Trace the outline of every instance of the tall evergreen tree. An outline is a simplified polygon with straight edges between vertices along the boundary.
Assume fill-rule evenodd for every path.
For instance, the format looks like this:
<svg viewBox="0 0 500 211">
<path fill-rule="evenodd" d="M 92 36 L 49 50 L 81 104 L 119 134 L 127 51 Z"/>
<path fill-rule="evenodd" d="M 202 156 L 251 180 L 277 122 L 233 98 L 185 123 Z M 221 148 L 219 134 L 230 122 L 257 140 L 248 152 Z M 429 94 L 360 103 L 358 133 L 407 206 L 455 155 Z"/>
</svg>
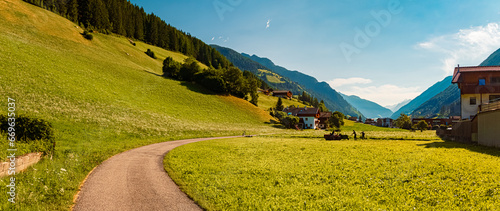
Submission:
<svg viewBox="0 0 500 211">
<path fill-rule="evenodd" d="M 284 107 L 281 97 L 279 97 L 276 105 L 275 108 L 276 111 L 283 111 L 284 109 Z"/>
<path fill-rule="evenodd" d="M 78 1 L 76 0 L 69 0 L 68 4 L 67 5 L 67 16 L 69 20 L 76 23 L 77 21 L 78 23 Z"/>
<path fill-rule="evenodd" d="M 78 0 L 78 16 L 79 14 L 78 21 L 85 27 L 89 27 L 91 24 L 92 15 L 91 8 L 91 0 Z"/>
<path fill-rule="evenodd" d="M 90 21 L 91 25 L 98 29 L 110 29 L 110 25 L 109 20 L 108 11 L 105 5 L 102 1 L 103 0 L 92 0 L 91 3 L 91 19 Z"/>
</svg>

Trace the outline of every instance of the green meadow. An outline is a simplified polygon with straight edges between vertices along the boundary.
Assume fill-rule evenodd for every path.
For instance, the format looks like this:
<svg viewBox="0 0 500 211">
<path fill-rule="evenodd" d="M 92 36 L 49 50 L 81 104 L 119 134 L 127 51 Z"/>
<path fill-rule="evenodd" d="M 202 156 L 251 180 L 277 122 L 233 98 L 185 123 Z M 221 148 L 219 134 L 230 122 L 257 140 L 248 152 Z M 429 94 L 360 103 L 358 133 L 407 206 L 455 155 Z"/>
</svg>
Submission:
<svg viewBox="0 0 500 211">
<path fill-rule="evenodd" d="M 82 37 L 83 30 L 77 25 L 57 15 L 18 0 L 0 0 L 0 98 L 0 109 L 7 113 L 7 96 L 16 99 L 16 113 L 48 120 L 54 126 L 56 146 L 55 153 L 16 175 L 16 204 L 11 204 L 2 196 L 0 210 L 69 210 L 81 183 L 92 169 L 113 155 L 137 147 L 159 142 L 198 137 L 210 137 L 247 134 L 261 134 L 256 137 L 206 141 L 183 146 L 175 149 L 164 158 L 165 169 L 189 196 L 204 208 L 210 210 L 284 210 L 387 209 L 406 210 L 411 209 L 492 210 L 500 208 L 499 150 L 441 141 L 433 131 L 413 132 L 398 129 L 380 128 L 347 121 L 342 133 L 350 136 L 351 140 L 325 141 L 322 137 L 325 131 L 307 130 L 302 131 L 278 129 L 269 122 L 271 118 L 266 110 L 276 104 L 277 98 L 263 95 L 259 96 L 259 108 L 236 97 L 215 95 L 192 83 L 179 82 L 161 77 L 162 61 L 168 56 L 181 63 L 187 56 L 135 41 L 135 47 L 124 37 L 95 33 L 92 42 Z M 4 134 L 0 134 L 0 160 L 6 160 L 8 144 Z M 17 144 L 18 153 L 22 154 L 38 150 L 34 145 Z M 368 139 L 354 141 L 351 133 L 365 131 Z M 0 178 L 0 192 L 6 193 L 9 177 Z M 284 105 L 304 105 L 295 100 L 283 100 Z M 150 48 L 158 58 L 154 60 L 144 53 Z"/>
<path fill-rule="evenodd" d="M 188 138 L 240 135 L 244 132 L 257 134 L 274 132 L 278 130 L 266 123 L 271 118 L 266 112 L 241 99 L 228 96 L 218 96 L 205 91 L 195 84 L 181 82 L 162 78 L 162 62 L 168 55 L 181 62 L 187 57 L 179 53 L 168 51 L 136 41 L 137 45 L 133 46 L 127 38 L 95 33 L 92 41 L 84 39 L 81 34 L 83 30 L 73 23 L 57 15 L 19 0 L 0 0 L 0 98 L 0 111 L 7 113 L 7 97 L 15 98 L 17 113 L 44 119 L 50 122 L 55 129 L 56 151 L 52 157 L 46 157 L 39 163 L 16 175 L 17 187 L 16 204 L 12 205 L 6 200 L 0 201 L 0 210 L 18 209 L 29 210 L 67 210 L 73 204 L 73 197 L 79 189 L 79 185 L 92 169 L 111 156 L 129 149 L 153 143 Z M 0 146 L 0 160 L 5 160 L 7 155 L 7 139 L 3 137 Z M 0 192 L 7 192 L 6 185 L 10 177 L 0 178 Z M 17 145 L 19 154 L 37 150 L 24 145 Z M 154 51 L 158 59 L 152 59 L 144 53 L 148 49 Z"/>
<path fill-rule="evenodd" d="M 259 108 L 260 108 L 267 111 L 271 108 L 275 107 L 277 103 L 278 99 L 277 97 L 271 96 L 266 95 L 262 93 L 259 93 L 258 104 Z M 282 98 L 283 105 L 284 107 L 295 106 L 302 107 L 307 106 L 304 104 L 296 99 L 286 99 Z"/>
<path fill-rule="evenodd" d="M 500 206 L 500 161 L 500 151 L 484 147 L 445 142 L 428 133 L 413 132 L 416 140 L 383 140 L 373 139 L 359 140 L 327 141 L 314 135 L 313 131 L 306 132 L 310 137 L 299 137 L 292 133 L 285 135 L 205 141 L 182 146 L 171 151 L 164 159 L 165 168 L 180 187 L 201 206 L 208 210 L 415 210 L 497 210 Z M 408 135 L 400 131 L 377 131 L 380 137 L 384 133 L 392 137 Z M 363 124 L 356 127 L 367 129 Z"/>
</svg>

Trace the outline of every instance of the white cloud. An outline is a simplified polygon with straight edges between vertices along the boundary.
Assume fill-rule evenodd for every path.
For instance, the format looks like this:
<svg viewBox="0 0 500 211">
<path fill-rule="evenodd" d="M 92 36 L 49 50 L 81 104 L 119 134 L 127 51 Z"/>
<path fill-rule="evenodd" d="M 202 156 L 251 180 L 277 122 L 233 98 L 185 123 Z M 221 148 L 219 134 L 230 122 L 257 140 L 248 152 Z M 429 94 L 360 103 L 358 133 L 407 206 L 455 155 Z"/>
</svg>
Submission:
<svg viewBox="0 0 500 211">
<path fill-rule="evenodd" d="M 215 38 L 216 37 L 212 37 L 211 41 L 212 39 L 212 42 Z"/>
<path fill-rule="evenodd" d="M 267 20 L 266 29 L 270 27 L 270 24 L 271 20 L 269 19 Z"/>
<path fill-rule="evenodd" d="M 358 77 L 354 77 L 350 78 L 340 78 L 334 79 L 331 81 L 327 81 L 327 82 L 331 87 L 335 89 L 346 85 L 359 84 L 368 84 L 372 83 L 372 80 Z"/>
<path fill-rule="evenodd" d="M 406 99 L 412 99 L 421 94 L 420 87 L 400 87 L 395 85 L 389 84 L 379 85 L 381 86 L 369 85 L 374 82 L 370 79 L 368 79 L 357 77 L 350 78 L 338 78 L 327 82 L 331 87 L 344 94 L 349 95 L 355 95 L 362 98 L 375 102 L 383 106 L 392 105 L 399 103 Z"/>
<path fill-rule="evenodd" d="M 441 63 L 442 61 L 442 69 L 446 75 L 451 75 L 457 64 L 462 64 L 463 66 L 472 65 L 478 65 L 488 57 L 492 53 L 500 47 L 500 28 L 499 23 L 490 23 L 485 26 L 472 27 L 468 29 L 463 29 L 454 34 L 450 34 L 432 38 L 428 41 L 417 44 L 417 48 L 428 50 L 442 54 Z"/>
</svg>

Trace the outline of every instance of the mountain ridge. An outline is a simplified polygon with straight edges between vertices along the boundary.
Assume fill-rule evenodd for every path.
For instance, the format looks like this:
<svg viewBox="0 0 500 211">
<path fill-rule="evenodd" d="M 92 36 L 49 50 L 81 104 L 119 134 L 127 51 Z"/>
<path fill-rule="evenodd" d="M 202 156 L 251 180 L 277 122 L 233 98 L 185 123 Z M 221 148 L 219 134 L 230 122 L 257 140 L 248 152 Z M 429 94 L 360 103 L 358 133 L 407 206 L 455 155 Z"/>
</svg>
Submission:
<svg viewBox="0 0 500 211">
<path fill-rule="evenodd" d="M 269 58 L 262 58 L 255 55 L 250 56 L 249 54 L 243 53 L 239 53 L 232 49 L 216 45 L 210 45 L 216 49 L 232 63 L 239 68 L 243 70 L 247 70 L 257 75 L 267 83 L 270 81 L 266 77 L 270 76 L 269 73 L 262 73 L 268 70 L 272 74 L 277 74 L 277 77 L 281 77 L 286 84 L 278 84 L 270 82 L 270 84 L 280 89 L 286 89 L 298 94 L 304 91 L 319 99 L 323 100 L 327 108 L 333 111 L 339 111 L 347 115 L 354 116 L 364 116 L 361 112 L 348 103 L 340 94 L 330 87 L 330 85 L 325 82 L 319 82 L 313 77 L 302 73 L 298 71 L 292 71 L 280 66 L 275 65 Z M 291 86 L 284 86 L 289 83 Z M 254 62 L 256 63 L 251 63 L 250 61 Z"/>
<path fill-rule="evenodd" d="M 389 117 L 394 113 L 389 109 L 384 107 L 376 103 L 359 97 L 355 95 L 346 95 L 342 93 L 339 92 L 342 97 L 348 102 L 356 108 L 368 118 L 382 118 Z"/>
<path fill-rule="evenodd" d="M 325 101 L 325 105 L 331 110 L 335 111 L 339 111 L 347 115 L 354 116 L 364 116 L 359 110 L 354 107 L 349 103 L 335 90 L 326 82 L 320 82 L 315 78 L 306 74 L 300 72 L 296 70 L 289 70 L 285 68 L 275 64 L 269 59 L 264 57 L 260 57 L 255 54 L 251 56 L 243 52 L 242 55 L 255 61 L 265 66 L 274 72 L 290 79 L 305 87 L 308 92 L 316 97 Z"/>
<path fill-rule="evenodd" d="M 391 117 L 393 119 L 397 119 L 400 115 L 402 113 L 408 115 L 409 115 L 416 109 L 424 103 L 441 92 L 448 88 L 451 83 L 452 79 L 452 76 L 448 76 L 441 81 L 437 82 L 433 85 L 427 89 L 421 94 L 412 100 L 407 104 L 395 112 L 394 113 Z"/>
<path fill-rule="evenodd" d="M 405 105 L 411 101 L 411 99 L 407 99 L 399 103 L 387 106 L 384 107 L 388 109 L 390 110 L 394 113 L 395 112 Z"/>
</svg>

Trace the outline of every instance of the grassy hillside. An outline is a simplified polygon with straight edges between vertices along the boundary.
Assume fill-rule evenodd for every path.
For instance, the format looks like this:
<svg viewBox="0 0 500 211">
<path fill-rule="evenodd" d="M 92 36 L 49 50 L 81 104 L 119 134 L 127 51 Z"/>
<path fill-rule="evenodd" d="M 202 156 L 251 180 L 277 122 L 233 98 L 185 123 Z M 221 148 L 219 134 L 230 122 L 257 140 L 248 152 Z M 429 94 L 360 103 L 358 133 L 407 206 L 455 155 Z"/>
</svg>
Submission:
<svg viewBox="0 0 500 211">
<path fill-rule="evenodd" d="M 266 111 L 270 108 L 272 108 L 276 106 L 278 99 L 277 97 L 269 96 L 262 93 L 259 93 L 259 104 L 258 102 L 259 107 Z M 283 105 L 285 108 L 293 105 L 294 106 L 302 107 L 307 106 L 296 99 L 282 99 Z"/>
<path fill-rule="evenodd" d="M 55 129 L 56 143 L 56 153 L 52 159 L 45 159 L 25 172 L 16 176 L 18 194 L 15 207 L 30 210 L 65 210 L 69 208 L 80 183 L 91 169 L 110 156 L 125 150 L 151 143 L 183 138 L 242 134 L 245 129 L 249 133 L 264 133 L 276 130 L 262 123 L 272 118 L 266 112 L 239 98 L 213 95 L 193 84 L 171 80 L 160 77 L 162 61 L 168 55 L 180 62 L 184 60 L 186 56 L 139 42 L 133 47 L 126 38 L 96 34 L 91 42 L 80 35 L 83 30 L 73 23 L 50 12 L 17 0 L 0 0 L 0 95 L 3 99 L 0 109 L 7 112 L 7 97 L 15 98 L 18 113 L 42 118 L 52 123 Z M 159 59 L 152 59 L 144 53 L 148 48 L 154 51 Z M 0 191 L 5 192 L 8 178 L 1 178 L 0 183 Z M 0 210 L 12 209 L 6 200 L 1 201 Z M 6 142 L 1 143 L 0 151 L 6 151 Z"/>
</svg>

